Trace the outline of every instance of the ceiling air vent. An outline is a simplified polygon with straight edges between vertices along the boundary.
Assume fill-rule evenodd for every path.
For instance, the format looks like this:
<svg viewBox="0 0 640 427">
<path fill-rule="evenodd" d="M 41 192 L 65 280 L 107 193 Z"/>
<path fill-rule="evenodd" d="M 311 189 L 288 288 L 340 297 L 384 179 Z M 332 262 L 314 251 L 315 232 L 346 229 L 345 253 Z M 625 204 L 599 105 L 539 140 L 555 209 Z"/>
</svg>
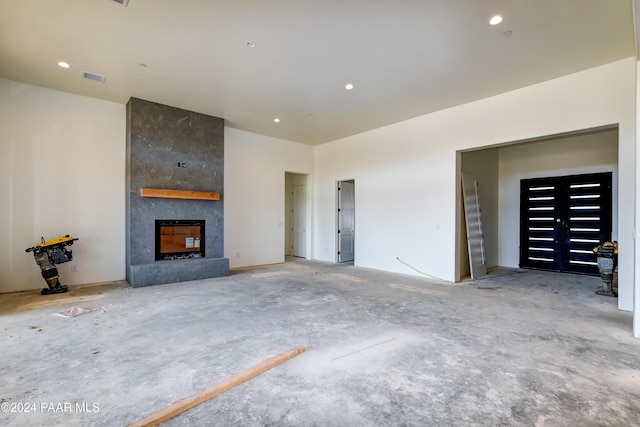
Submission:
<svg viewBox="0 0 640 427">
<path fill-rule="evenodd" d="M 128 4 L 129 0 L 110 0 L 112 1 L 119 4 L 125 6 L 125 8 Z"/>
<path fill-rule="evenodd" d="M 84 72 L 83 75 L 84 78 L 96 81 L 103 83 L 105 81 L 105 77 L 97 74 L 86 72 Z"/>
</svg>

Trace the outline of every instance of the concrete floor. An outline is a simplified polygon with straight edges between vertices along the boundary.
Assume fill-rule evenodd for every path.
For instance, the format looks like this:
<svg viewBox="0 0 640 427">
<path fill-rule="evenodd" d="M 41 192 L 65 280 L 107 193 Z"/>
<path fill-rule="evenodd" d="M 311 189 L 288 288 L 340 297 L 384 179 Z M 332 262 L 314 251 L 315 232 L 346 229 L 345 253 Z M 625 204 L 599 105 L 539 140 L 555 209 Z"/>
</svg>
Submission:
<svg viewBox="0 0 640 427">
<path fill-rule="evenodd" d="M 532 271 L 500 270 L 485 280 L 455 284 L 352 267 L 297 260 L 280 265 L 234 271 L 230 277 L 134 289 L 120 283 L 98 286 L 73 287 L 67 294 L 46 296 L 31 292 L 0 295 L 0 407 L 0 426 L 125 426 L 270 357 L 298 345 L 307 345 L 307 352 L 163 424 L 169 426 L 377 426 L 381 425 L 468 426 L 528 425 L 533 426 L 640 426 L 640 341 L 631 337 L 632 314 L 616 310 L 616 299 L 594 294 L 601 287 L 600 278 Z M 50 314 L 75 306 L 94 311 L 74 318 L 59 318 Z"/>
</svg>

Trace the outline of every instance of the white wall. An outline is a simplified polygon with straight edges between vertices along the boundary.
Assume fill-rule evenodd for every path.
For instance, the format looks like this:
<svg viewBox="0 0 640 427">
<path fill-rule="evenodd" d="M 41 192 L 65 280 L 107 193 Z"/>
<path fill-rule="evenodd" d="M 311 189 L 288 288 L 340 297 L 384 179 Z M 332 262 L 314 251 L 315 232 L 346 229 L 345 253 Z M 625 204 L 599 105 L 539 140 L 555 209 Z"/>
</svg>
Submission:
<svg viewBox="0 0 640 427">
<path fill-rule="evenodd" d="M 429 274 L 451 280 L 456 278 L 457 239 L 456 228 L 459 167 L 456 163 L 456 151 L 480 147 L 614 124 L 619 124 L 619 243 L 629 250 L 620 254 L 620 308 L 632 310 L 634 270 L 633 232 L 634 228 L 635 166 L 635 98 L 636 62 L 633 57 L 493 97 L 430 114 L 339 140 L 316 147 L 315 166 L 315 258 L 332 262 L 335 258 L 335 181 L 342 179 L 355 179 L 358 190 L 356 194 L 356 265 L 402 273 L 419 274 L 397 261 L 398 257 L 420 270 Z"/>
<path fill-rule="evenodd" d="M 62 283 L 68 285 L 119 280 L 125 277 L 124 257 L 125 245 L 125 106 L 113 103 L 0 79 L 0 213 L 0 292 L 38 289 L 46 286 L 32 255 L 25 253 L 25 249 L 40 241 L 41 236 L 48 240 L 68 233 L 80 239 L 71 247 L 75 259 L 71 262 L 58 265 Z M 72 264 L 76 266 L 77 272 L 70 271 Z"/>
<path fill-rule="evenodd" d="M 499 178 L 500 182 L 499 199 L 500 212 L 499 245 L 499 262 L 501 266 L 517 267 L 519 263 L 520 203 L 520 179 L 574 175 L 603 172 L 612 172 L 612 240 L 618 240 L 618 133 L 616 128 L 605 131 L 504 147 L 499 150 Z"/>
<path fill-rule="evenodd" d="M 229 258 L 231 268 L 284 262 L 285 216 L 285 172 L 291 172 L 305 174 L 311 174 L 313 166 L 313 148 L 306 145 L 225 127 L 225 179 L 223 196 L 225 219 L 225 257 Z M 311 207 L 312 191 L 308 191 L 308 206 Z M 312 209 L 308 208 L 309 216 L 307 223 L 311 224 Z M 307 244 L 311 248 L 311 235 Z"/>
</svg>

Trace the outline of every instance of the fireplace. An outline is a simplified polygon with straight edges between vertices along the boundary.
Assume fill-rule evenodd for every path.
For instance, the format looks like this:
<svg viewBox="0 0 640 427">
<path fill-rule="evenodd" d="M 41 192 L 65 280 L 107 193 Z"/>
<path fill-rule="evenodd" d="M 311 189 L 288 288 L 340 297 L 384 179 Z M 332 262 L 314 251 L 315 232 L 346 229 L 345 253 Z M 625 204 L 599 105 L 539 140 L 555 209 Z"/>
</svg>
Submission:
<svg viewBox="0 0 640 427">
<path fill-rule="evenodd" d="M 139 287 L 207 279 L 229 275 L 229 261 L 224 255 L 224 119 L 209 116 L 135 98 L 131 98 L 127 104 L 127 116 L 126 213 L 126 278 L 131 287 Z M 199 198 L 217 193 L 218 198 Z M 164 219 L 157 226 L 155 219 Z"/>
<path fill-rule="evenodd" d="M 205 220 L 177 220 L 155 220 L 155 261 L 184 259 L 205 258 Z"/>
</svg>

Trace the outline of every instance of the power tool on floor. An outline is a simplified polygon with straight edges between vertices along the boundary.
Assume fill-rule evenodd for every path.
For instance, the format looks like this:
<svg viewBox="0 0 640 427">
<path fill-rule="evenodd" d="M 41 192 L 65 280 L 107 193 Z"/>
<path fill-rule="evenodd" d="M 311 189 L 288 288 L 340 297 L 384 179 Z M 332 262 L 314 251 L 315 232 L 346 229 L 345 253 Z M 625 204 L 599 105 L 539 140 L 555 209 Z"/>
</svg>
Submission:
<svg viewBox="0 0 640 427">
<path fill-rule="evenodd" d="M 603 284 L 603 288 L 595 292 L 599 295 L 610 296 L 617 297 L 617 287 L 614 292 L 612 285 L 615 269 L 617 265 L 618 247 L 618 242 L 616 241 L 612 242 L 608 241 L 594 248 L 593 251 L 597 258 L 597 263 Z"/>
<path fill-rule="evenodd" d="M 58 271 L 54 265 L 72 261 L 72 251 L 67 247 L 72 245 L 79 238 L 74 238 L 69 235 L 65 235 L 45 242 L 44 237 L 41 238 L 41 242 L 25 250 L 27 253 L 32 252 L 35 260 L 41 270 L 42 275 L 49 288 L 43 288 L 40 294 L 44 295 L 67 292 L 68 287 L 60 283 Z"/>
</svg>

